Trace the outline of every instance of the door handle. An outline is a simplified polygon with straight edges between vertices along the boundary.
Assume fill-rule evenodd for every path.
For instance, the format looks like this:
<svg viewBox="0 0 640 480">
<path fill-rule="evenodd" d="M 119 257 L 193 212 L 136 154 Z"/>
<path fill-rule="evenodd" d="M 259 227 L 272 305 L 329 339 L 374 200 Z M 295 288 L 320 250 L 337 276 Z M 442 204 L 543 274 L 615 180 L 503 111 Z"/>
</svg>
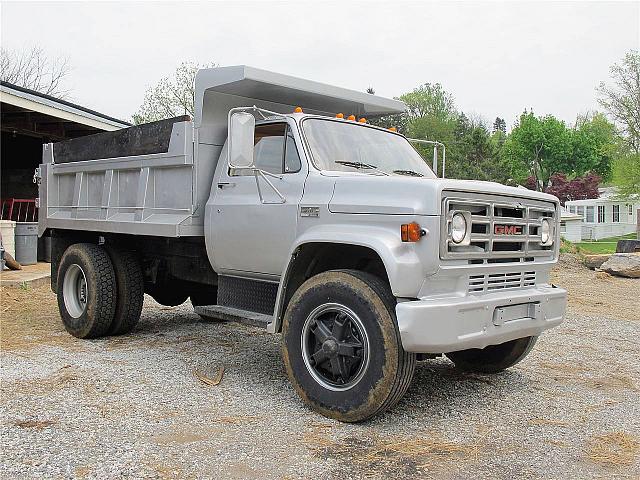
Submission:
<svg viewBox="0 0 640 480">
<path fill-rule="evenodd" d="M 236 183 L 230 182 L 219 182 L 216 186 L 220 189 L 228 188 L 237 186 L 236 185 Z"/>
</svg>

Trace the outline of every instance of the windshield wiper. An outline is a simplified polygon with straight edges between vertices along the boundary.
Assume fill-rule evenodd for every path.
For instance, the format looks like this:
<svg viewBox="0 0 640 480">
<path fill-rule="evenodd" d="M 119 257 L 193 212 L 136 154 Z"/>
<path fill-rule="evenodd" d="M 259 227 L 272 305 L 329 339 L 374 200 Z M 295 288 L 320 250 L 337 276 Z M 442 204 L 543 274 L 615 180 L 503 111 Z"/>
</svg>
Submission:
<svg viewBox="0 0 640 480">
<path fill-rule="evenodd" d="M 410 170 L 393 170 L 393 173 L 404 175 L 419 177 L 423 177 L 424 175 L 418 172 L 417 172 Z"/>
<path fill-rule="evenodd" d="M 335 160 L 334 163 L 335 163 L 356 168 L 361 169 L 375 169 L 379 168 L 377 166 L 361 162 L 357 162 L 341 160 Z"/>
<path fill-rule="evenodd" d="M 359 169 L 368 169 L 373 170 L 377 173 L 388 176 L 388 173 L 378 169 L 378 167 L 374 165 L 362 162 L 358 162 L 342 160 L 336 160 L 333 162 L 339 164 Z"/>
</svg>

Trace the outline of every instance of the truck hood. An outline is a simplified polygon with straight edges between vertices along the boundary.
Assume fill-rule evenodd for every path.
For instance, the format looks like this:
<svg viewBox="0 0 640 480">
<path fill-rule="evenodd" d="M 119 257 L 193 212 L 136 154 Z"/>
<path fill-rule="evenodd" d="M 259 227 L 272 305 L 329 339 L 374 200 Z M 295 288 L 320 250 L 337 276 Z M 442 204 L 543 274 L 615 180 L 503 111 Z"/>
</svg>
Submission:
<svg viewBox="0 0 640 480">
<path fill-rule="evenodd" d="M 329 210 L 334 213 L 373 214 L 441 215 L 442 191 L 474 192 L 540 200 L 558 203 L 556 196 L 528 190 L 522 187 L 511 187 L 493 182 L 447 179 L 436 179 L 398 176 L 356 175 L 336 178 L 332 197 L 329 203 Z"/>
</svg>

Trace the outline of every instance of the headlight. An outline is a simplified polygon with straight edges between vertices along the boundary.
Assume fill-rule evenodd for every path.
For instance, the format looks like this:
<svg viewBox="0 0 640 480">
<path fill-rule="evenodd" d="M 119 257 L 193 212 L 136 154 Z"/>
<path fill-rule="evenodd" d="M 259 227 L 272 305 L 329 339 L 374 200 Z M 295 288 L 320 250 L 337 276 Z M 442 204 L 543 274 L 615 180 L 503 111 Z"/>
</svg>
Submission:
<svg viewBox="0 0 640 480">
<path fill-rule="evenodd" d="M 545 246 L 553 244 L 552 229 L 551 223 L 549 219 L 544 218 L 541 222 L 541 244 Z"/>
<path fill-rule="evenodd" d="M 451 223 L 451 237 L 454 243 L 459 244 L 464 241 L 467 235 L 467 227 L 468 229 L 467 221 L 465 217 L 462 213 L 455 213 L 452 218 Z"/>
</svg>

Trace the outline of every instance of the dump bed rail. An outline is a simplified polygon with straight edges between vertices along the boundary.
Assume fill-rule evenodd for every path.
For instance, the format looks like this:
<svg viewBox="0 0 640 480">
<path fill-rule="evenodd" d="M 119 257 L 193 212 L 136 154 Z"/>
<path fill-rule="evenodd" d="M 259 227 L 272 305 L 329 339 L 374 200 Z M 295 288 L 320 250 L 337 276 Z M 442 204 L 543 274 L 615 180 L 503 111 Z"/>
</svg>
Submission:
<svg viewBox="0 0 640 480">
<path fill-rule="evenodd" d="M 210 158 L 207 165 L 199 166 L 194 160 L 193 127 L 187 116 L 172 119 L 44 146 L 41 170 L 39 231 L 42 235 L 46 229 L 52 228 L 173 237 L 203 235 L 204 204 L 208 195 L 208 189 L 215 165 Z"/>
</svg>

